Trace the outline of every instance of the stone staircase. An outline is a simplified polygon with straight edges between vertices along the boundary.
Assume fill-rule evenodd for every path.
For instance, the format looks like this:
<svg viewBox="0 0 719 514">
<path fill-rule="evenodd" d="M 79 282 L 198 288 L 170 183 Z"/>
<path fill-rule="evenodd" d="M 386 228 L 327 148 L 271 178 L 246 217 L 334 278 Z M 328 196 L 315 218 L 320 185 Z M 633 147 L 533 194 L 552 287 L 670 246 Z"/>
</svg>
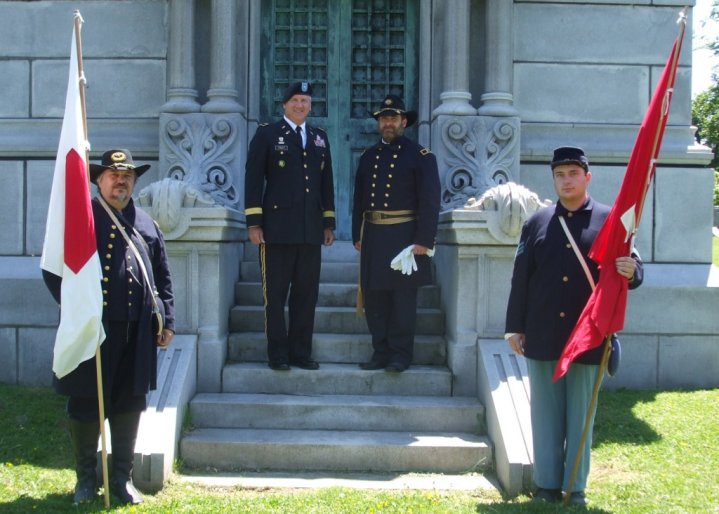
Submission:
<svg viewBox="0 0 719 514">
<path fill-rule="evenodd" d="M 190 404 L 192 426 L 181 439 L 181 454 L 184 464 L 193 470 L 254 471 L 413 472 L 461 473 L 492 468 L 492 448 L 480 428 L 485 426 L 483 406 L 474 398 L 452 396 L 452 375 L 446 364 L 443 315 L 439 307 L 439 292 L 435 286 L 420 289 L 414 364 L 402 374 L 360 370 L 356 363 L 370 359 L 372 349 L 364 318 L 357 317 L 354 305 L 358 272 L 357 255 L 351 244 L 341 241 L 329 248 L 324 248 L 320 292 L 316 313 L 313 357 L 321 363 L 320 371 L 294 369 L 288 372 L 274 372 L 267 367 L 260 278 L 256 248 L 247 248 L 241 267 L 241 279 L 236 288 L 236 306 L 231 310 L 228 360 L 222 372 L 222 393 L 198 393 Z"/>
</svg>

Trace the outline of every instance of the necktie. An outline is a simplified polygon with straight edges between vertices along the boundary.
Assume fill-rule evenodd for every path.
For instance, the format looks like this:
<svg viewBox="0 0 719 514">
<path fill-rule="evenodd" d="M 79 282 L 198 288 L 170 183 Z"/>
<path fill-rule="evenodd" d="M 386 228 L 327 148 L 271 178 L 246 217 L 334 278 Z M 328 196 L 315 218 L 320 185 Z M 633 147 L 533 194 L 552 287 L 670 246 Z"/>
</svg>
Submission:
<svg viewBox="0 0 719 514">
<path fill-rule="evenodd" d="M 301 145 L 304 149 L 303 131 L 301 126 L 297 126 L 295 130 L 300 140 Z"/>
</svg>

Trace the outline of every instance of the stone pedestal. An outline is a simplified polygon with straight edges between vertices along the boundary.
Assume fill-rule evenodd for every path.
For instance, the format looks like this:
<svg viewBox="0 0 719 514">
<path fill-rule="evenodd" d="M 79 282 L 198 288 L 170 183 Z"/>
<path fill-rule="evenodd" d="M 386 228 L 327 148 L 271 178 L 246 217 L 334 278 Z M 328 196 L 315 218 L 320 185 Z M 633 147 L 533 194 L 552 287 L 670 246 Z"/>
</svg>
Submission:
<svg viewBox="0 0 719 514">
<path fill-rule="evenodd" d="M 150 186 L 141 192 L 138 203 L 157 220 L 166 238 L 175 296 L 176 329 L 178 333 L 198 334 L 197 361 L 197 390 L 201 392 L 219 392 L 221 388 L 221 370 L 226 360 L 229 313 L 234 303 L 234 289 L 239 276 L 239 265 L 246 233 L 244 218 L 240 212 L 213 204 L 211 197 L 198 191 L 187 184 L 176 180 L 166 179 Z"/>
<path fill-rule="evenodd" d="M 455 377 L 454 395 L 477 396 L 477 341 L 481 338 L 499 338 L 503 337 L 506 306 L 518 233 L 514 236 L 507 235 L 499 229 L 499 213 L 495 211 L 454 210 L 440 214 L 436 253 L 434 257 L 437 281 L 440 286 L 442 303 L 446 318 L 448 363 Z"/>
</svg>

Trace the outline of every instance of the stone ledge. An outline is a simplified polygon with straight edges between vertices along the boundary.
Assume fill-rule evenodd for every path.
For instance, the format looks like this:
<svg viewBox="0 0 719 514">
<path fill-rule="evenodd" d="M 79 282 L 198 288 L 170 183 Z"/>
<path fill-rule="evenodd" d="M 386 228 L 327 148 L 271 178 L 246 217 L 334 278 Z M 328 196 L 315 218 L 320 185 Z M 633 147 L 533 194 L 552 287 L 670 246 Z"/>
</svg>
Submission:
<svg viewBox="0 0 719 514">
<path fill-rule="evenodd" d="M 132 478 L 138 487 L 146 491 L 157 491 L 161 488 L 172 472 L 174 462 L 178 452 L 179 441 L 182 431 L 183 419 L 190 400 L 195 395 L 197 378 L 196 367 L 197 339 L 196 335 L 176 335 L 170 347 L 166 349 L 158 349 L 158 380 L 157 389 L 148 395 L 148 409 L 142 414 L 137 442 L 135 449 L 135 466 Z"/>
<path fill-rule="evenodd" d="M 506 493 L 512 496 L 516 495 L 530 487 L 533 451 L 529 399 L 529 387 L 526 362 L 524 358 L 518 358 L 503 340 L 487 340 L 479 339 L 478 386 L 481 401 L 485 407 L 488 434 L 494 445 L 495 467 L 498 479 Z"/>
</svg>

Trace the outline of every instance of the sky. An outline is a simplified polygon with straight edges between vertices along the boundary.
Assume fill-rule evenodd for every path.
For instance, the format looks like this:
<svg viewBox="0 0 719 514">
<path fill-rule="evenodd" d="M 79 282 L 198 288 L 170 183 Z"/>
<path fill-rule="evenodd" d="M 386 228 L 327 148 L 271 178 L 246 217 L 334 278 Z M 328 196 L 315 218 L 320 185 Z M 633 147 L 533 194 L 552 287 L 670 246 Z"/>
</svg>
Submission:
<svg viewBox="0 0 719 514">
<path fill-rule="evenodd" d="M 711 11 L 713 0 L 696 0 L 696 4 L 693 9 L 692 74 L 692 98 L 709 88 L 712 83 L 712 69 L 714 69 L 714 73 L 719 74 L 719 58 L 710 51 L 704 47 L 707 39 L 717 39 L 719 36 L 719 22 L 710 20 L 709 15 Z"/>
</svg>

